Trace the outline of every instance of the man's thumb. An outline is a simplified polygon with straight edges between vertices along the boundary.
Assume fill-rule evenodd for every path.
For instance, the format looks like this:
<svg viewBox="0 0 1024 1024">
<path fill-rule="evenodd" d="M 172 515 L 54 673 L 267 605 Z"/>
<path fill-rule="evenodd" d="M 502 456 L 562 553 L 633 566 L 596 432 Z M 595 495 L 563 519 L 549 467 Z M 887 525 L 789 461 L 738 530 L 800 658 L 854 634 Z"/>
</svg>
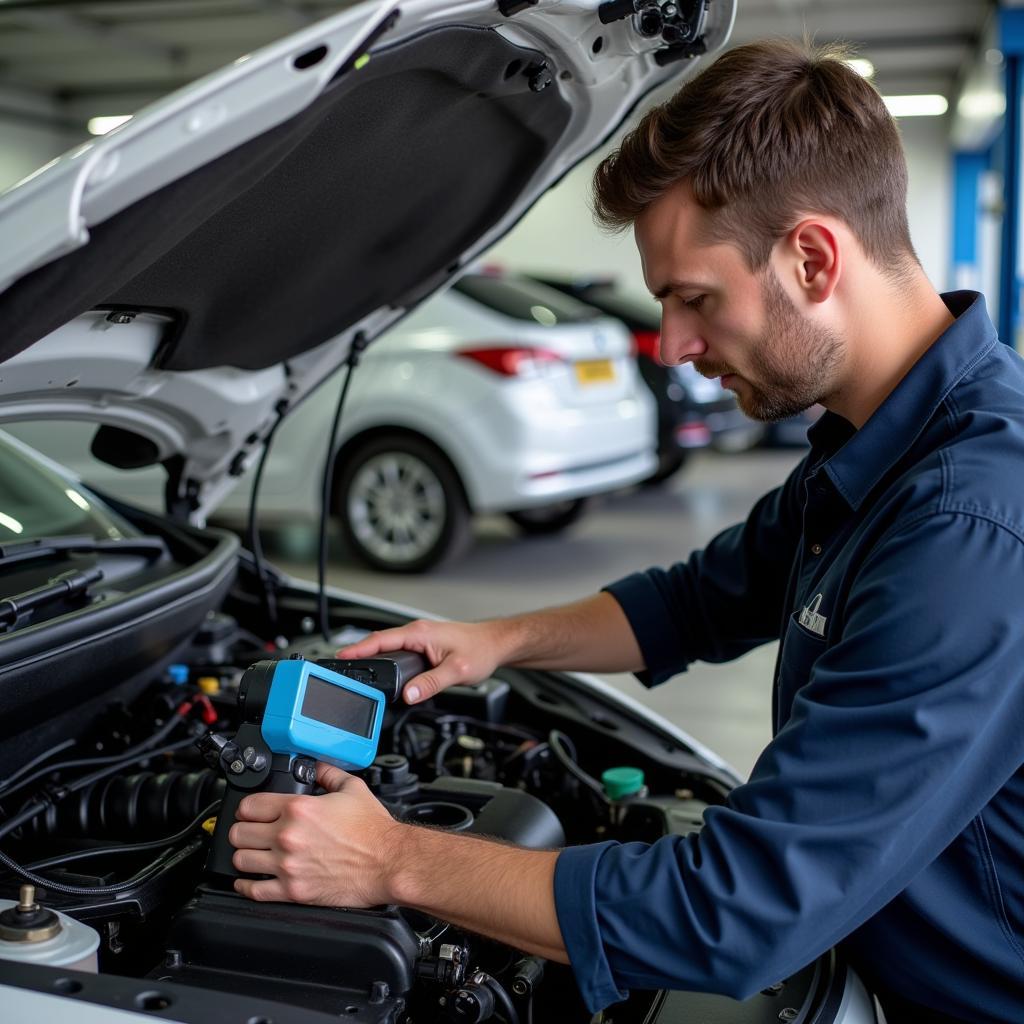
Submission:
<svg viewBox="0 0 1024 1024">
<path fill-rule="evenodd" d="M 348 773 L 337 767 L 320 762 L 317 765 L 317 783 L 328 792 L 339 792 L 351 777 Z"/>
<path fill-rule="evenodd" d="M 405 687 L 403 691 L 403 700 L 409 704 L 415 704 L 423 701 L 433 696 L 448 686 L 456 684 L 459 680 L 458 674 L 442 662 L 432 670 L 422 673 L 411 680 Z"/>
</svg>

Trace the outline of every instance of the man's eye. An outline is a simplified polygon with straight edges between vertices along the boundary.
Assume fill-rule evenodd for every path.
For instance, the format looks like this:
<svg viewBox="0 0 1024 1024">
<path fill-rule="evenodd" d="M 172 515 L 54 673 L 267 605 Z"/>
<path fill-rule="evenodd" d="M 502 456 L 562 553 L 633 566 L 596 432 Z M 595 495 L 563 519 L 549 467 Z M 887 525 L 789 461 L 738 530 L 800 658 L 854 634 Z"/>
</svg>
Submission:
<svg viewBox="0 0 1024 1024">
<path fill-rule="evenodd" d="M 684 300 L 684 304 L 689 308 L 696 310 L 699 310 L 703 304 L 707 296 L 702 294 L 688 300 Z"/>
</svg>

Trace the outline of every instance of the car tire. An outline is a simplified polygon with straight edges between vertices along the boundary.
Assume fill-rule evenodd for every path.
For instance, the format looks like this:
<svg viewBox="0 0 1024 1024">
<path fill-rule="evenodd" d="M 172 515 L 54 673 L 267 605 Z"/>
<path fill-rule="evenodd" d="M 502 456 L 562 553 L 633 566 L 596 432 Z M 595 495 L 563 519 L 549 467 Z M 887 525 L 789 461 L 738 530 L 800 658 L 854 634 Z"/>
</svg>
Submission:
<svg viewBox="0 0 1024 1024">
<path fill-rule="evenodd" d="M 550 505 L 515 511 L 507 513 L 509 519 L 519 527 L 522 532 L 532 535 L 544 535 L 558 533 L 574 523 L 581 517 L 588 504 L 586 497 L 553 503 Z"/>
<path fill-rule="evenodd" d="M 378 435 L 357 448 L 347 448 L 340 457 L 334 507 L 347 548 L 359 560 L 378 570 L 400 573 L 419 573 L 434 567 L 464 550 L 471 539 L 471 518 L 464 491 L 455 470 L 441 452 L 425 441 L 406 435 Z"/>
</svg>

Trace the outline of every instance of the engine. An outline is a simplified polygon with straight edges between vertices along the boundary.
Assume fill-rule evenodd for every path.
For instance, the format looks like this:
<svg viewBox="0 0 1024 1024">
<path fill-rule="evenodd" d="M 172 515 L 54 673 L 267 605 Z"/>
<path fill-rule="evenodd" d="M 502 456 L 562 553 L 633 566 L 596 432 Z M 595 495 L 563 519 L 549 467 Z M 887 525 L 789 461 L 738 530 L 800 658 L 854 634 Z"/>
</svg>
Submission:
<svg viewBox="0 0 1024 1024">
<path fill-rule="evenodd" d="M 40 753 L 0 780 L 2 850 L 21 871 L 9 871 L 0 881 L 0 895 L 17 901 L 20 883 L 34 880 L 37 903 L 98 933 L 99 974 L 139 979 L 134 1005 L 157 1009 L 174 1005 L 182 1015 L 195 1000 L 241 1009 L 260 1007 L 242 1019 L 277 1020 L 267 1007 L 288 1008 L 288 1020 L 348 1017 L 365 1022 L 588 1020 L 568 968 L 532 957 L 402 907 L 359 910 L 250 902 L 210 869 L 216 858 L 217 818 L 226 816 L 232 789 L 223 749 L 245 728 L 245 669 L 254 659 L 317 658 L 336 648 L 306 641 L 278 646 L 265 644 L 221 613 L 206 622 L 186 660 L 171 666 L 128 703 L 110 703 L 82 737 Z M 434 828 L 463 831 L 540 849 L 605 838 L 653 839 L 670 831 L 696 830 L 712 790 L 698 794 L 679 787 L 685 774 L 665 772 L 677 785 L 660 798 L 636 784 L 626 799 L 612 799 L 597 778 L 609 755 L 607 733 L 617 727 L 593 713 L 587 727 L 572 728 L 571 705 L 536 687 L 536 674 L 511 674 L 470 687 L 454 687 L 422 705 L 389 704 L 383 714 L 378 755 L 359 774 L 395 818 Z"/>
</svg>

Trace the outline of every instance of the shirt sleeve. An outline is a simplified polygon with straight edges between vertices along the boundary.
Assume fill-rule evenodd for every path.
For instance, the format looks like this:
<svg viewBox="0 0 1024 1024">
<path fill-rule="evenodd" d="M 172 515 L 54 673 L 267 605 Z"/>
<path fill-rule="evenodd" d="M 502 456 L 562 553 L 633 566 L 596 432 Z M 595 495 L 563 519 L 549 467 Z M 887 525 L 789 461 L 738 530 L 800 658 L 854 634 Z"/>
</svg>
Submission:
<svg viewBox="0 0 1024 1024">
<path fill-rule="evenodd" d="M 782 486 L 768 493 L 756 504 L 745 522 L 722 531 L 702 550 L 668 569 L 654 568 L 625 577 L 604 588 L 621 604 L 644 656 L 645 670 L 636 675 L 644 685 L 655 686 L 683 670 L 693 661 L 722 662 L 731 660 L 764 643 L 779 638 L 788 579 L 801 534 L 802 485 L 808 464 L 805 458 Z"/>
<path fill-rule="evenodd" d="M 818 655 L 806 684 L 796 693 L 790 718 L 758 759 L 749 782 L 735 789 L 725 805 L 708 808 L 700 834 L 666 837 L 652 844 L 612 843 L 566 849 L 559 855 L 555 877 L 556 906 L 566 946 L 584 998 L 592 1011 L 625 997 L 630 986 L 715 991 L 742 999 L 788 976 L 850 934 L 892 900 L 957 837 L 1015 772 L 1024 758 L 1024 611 L 1019 592 L 1024 573 L 1024 540 L 982 516 L 951 512 L 921 520 L 881 543 L 852 584 L 839 641 Z"/>
</svg>

